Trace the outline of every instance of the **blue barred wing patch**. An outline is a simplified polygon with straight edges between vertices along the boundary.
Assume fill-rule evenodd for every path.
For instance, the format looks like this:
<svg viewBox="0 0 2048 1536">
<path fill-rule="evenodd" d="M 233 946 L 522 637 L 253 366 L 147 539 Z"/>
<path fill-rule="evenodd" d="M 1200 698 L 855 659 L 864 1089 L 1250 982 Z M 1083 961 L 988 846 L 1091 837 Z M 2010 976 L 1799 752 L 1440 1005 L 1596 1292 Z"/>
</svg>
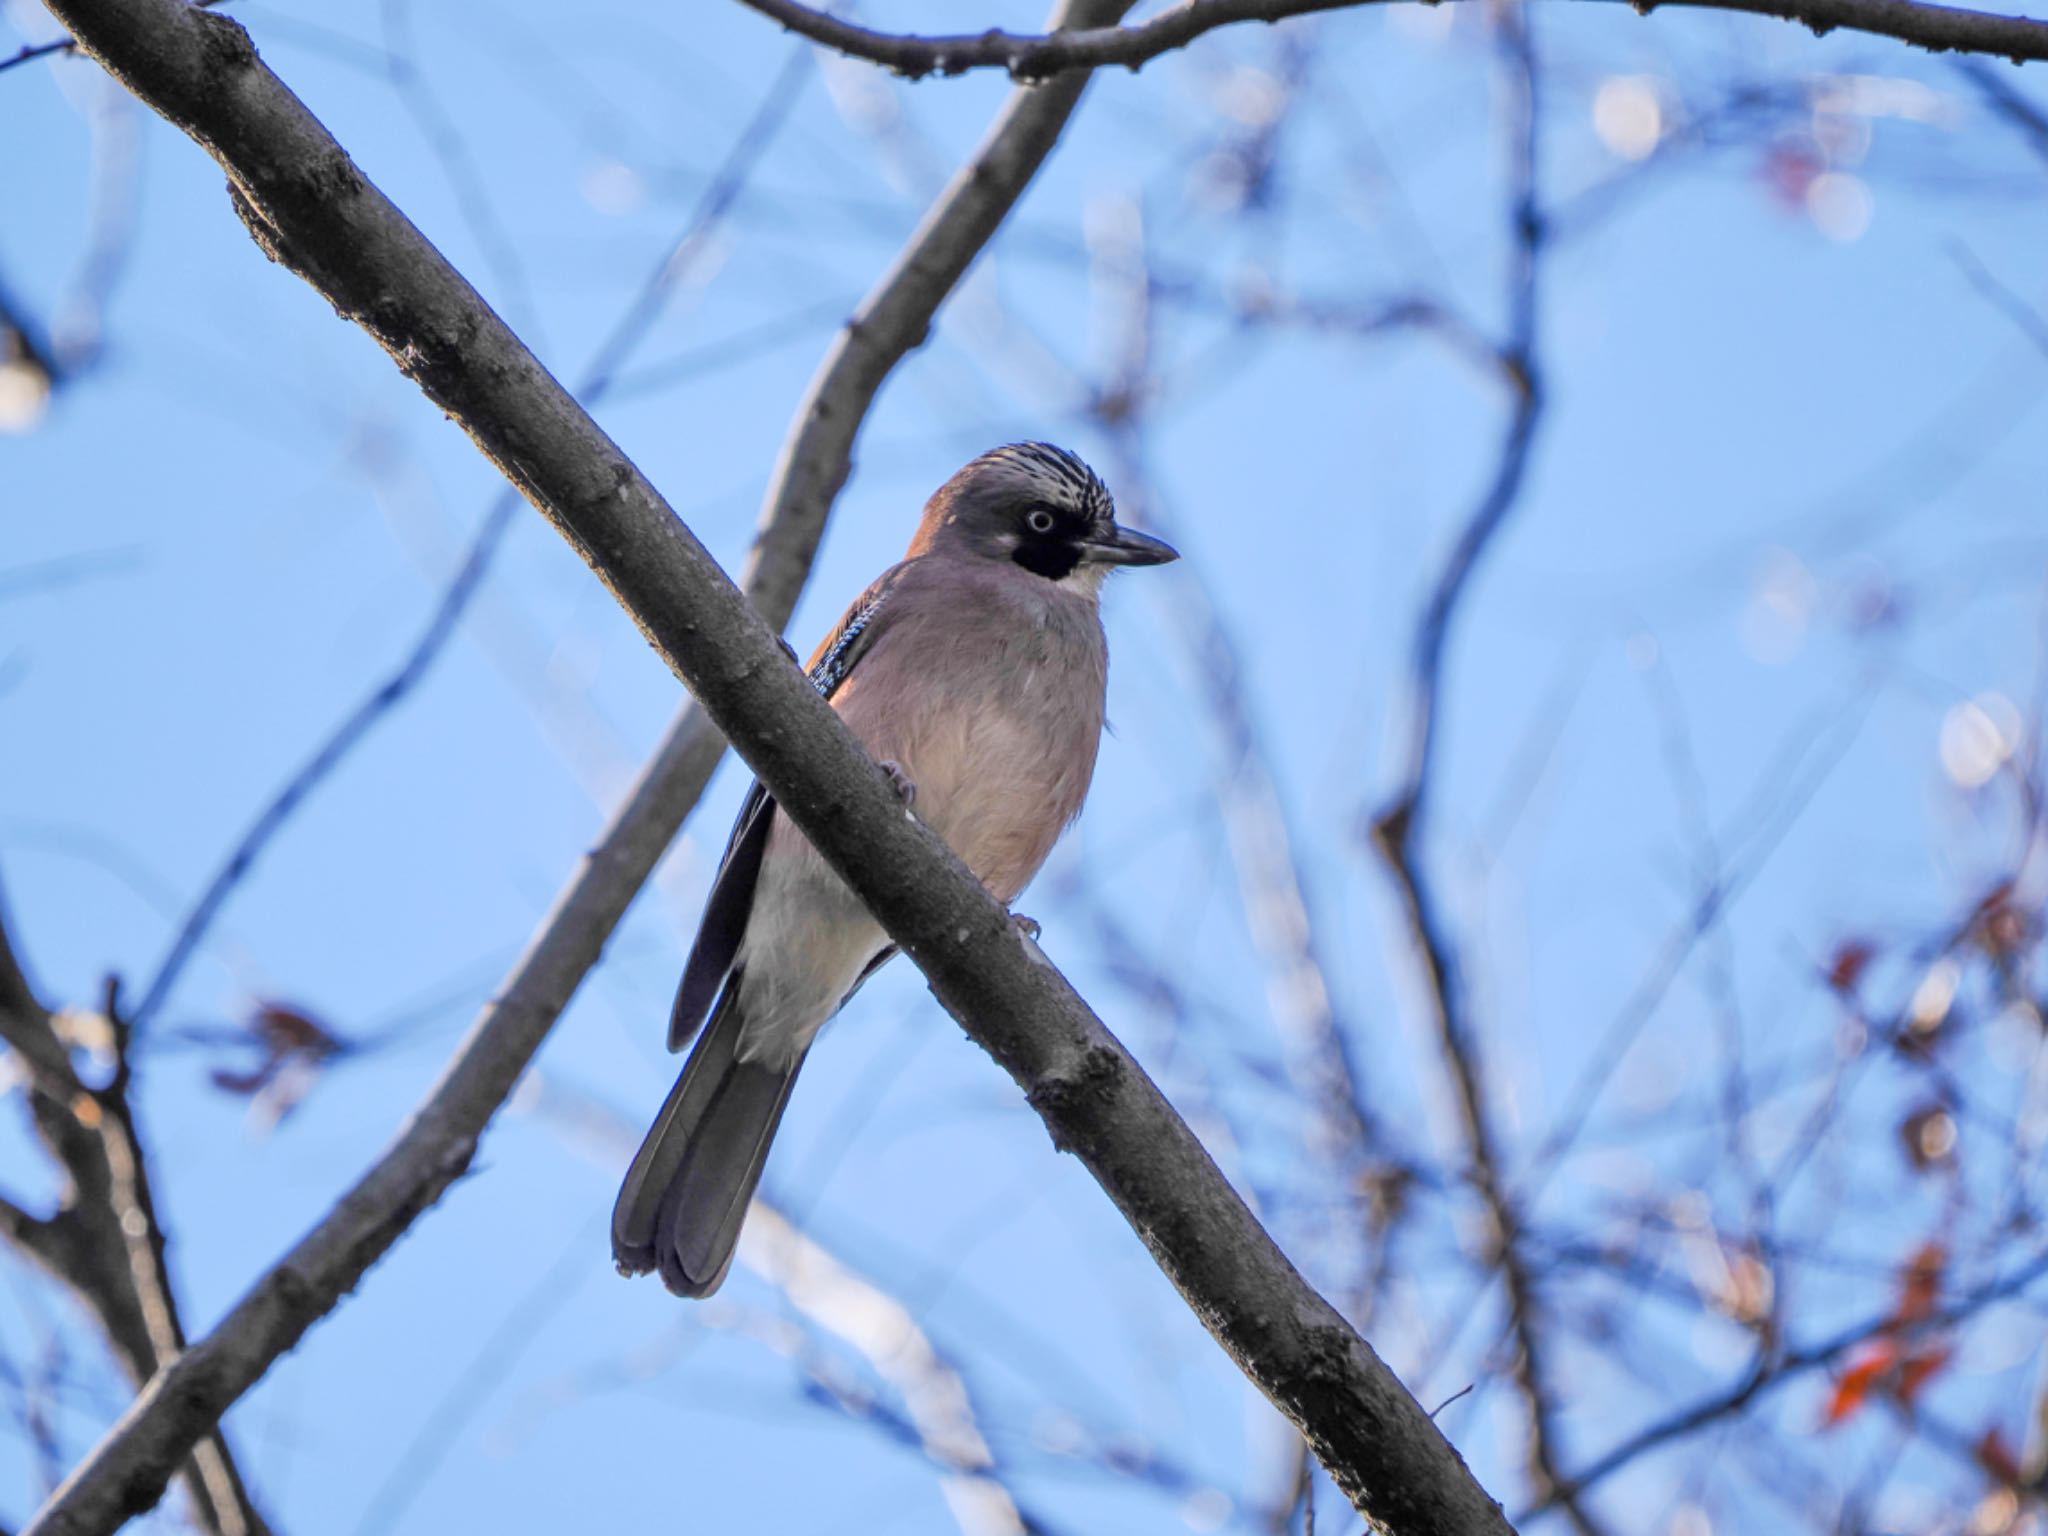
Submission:
<svg viewBox="0 0 2048 1536">
<path fill-rule="evenodd" d="M 859 654 L 861 637 L 874 620 L 887 598 L 885 587 L 856 608 L 848 617 L 838 637 L 812 667 L 808 676 L 823 697 L 831 698 L 850 671 Z"/>
</svg>

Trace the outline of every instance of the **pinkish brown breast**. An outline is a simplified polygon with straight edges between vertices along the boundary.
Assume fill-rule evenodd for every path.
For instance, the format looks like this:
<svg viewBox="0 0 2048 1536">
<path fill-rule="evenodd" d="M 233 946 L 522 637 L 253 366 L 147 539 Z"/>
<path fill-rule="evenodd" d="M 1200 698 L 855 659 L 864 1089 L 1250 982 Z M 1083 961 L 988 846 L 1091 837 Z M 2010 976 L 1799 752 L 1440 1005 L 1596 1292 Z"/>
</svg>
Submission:
<svg viewBox="0 0 2048 1536">
<path fill-rule="evenodd" d="M 916 813 L 940 833 L 1000 901 L 1012 902 L 1045 861 L 1062 830 L 1079 814 L 1090 782 L 1102 731 L 1107 652 L 1093 593 L 1047 581 L 1017 567 L 936 558 L 920 562 L 890 599 L 891 619 L 833 701 L 875 758 L 896 760 L 917 786 Z"/>
</svg>

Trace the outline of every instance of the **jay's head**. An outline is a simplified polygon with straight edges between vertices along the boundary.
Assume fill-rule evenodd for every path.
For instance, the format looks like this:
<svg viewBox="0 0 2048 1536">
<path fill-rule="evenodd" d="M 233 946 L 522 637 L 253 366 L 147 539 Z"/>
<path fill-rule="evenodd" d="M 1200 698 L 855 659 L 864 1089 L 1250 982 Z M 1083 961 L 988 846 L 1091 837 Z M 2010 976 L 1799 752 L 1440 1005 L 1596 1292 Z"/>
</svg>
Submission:
<svg viewBox="0 0 2048 1536">
<path fill-rule="evenodd" d="M 1033 576 L 1095 590 L 1109 570 L 1119 566 L 1156 565 L 1177 559 L 1177 552 L 1166 542 L 1118 525 L 1109 491 L 1092 469 L 1070 451 L 1037 442 L 1003 446 L 981 455 L 957 473 L 930 499 L 911 554 L 948 552 L 1013 563 Z"/>
</svg>

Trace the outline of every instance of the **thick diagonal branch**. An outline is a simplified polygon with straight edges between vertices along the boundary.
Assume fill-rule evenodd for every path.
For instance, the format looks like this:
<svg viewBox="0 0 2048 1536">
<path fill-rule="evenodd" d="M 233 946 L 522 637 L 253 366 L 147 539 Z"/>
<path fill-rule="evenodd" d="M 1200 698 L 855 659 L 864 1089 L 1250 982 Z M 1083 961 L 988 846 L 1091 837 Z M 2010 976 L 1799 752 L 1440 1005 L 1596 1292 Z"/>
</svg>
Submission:
<svg viewBox="0 0 2048 1536">
<path fill-rule="evenodd" d="M 763 621 L 642 475 L 261 62 L 239 26 L 172 0 L 49 0 L 86 49 L 223 164 L 244 219 L 266 248 L 372 334 L 580 552 L 794 818 L 924 973 L 942 1002 L 1020 1083 L 1058 1144 L 1081 1157 L 1210 1331 L 1304 1434 L 1354 1505 L 1384 1529 L 1413 1533 L 1506 1531 L 1505 1519 L 1407 1391 L 1333 1309 L 1301 1280 L 1157 1089 L 940 839 L 915 819 Z M 370 1177 L 342 1203 L 373 1230 L 367 1258 L 332 1251 L 344 1235 L 315 1233 L 289 1261 L 240 1302 L 219 1329 L 157 1378 L 37 1518 L 39 1532 L 105 1531 L 153 1494 L 184 1444 L 262 1372 L 279 1335 L 292 1340 L 311 1322 L 306 1300 L 353 1278 L 441 1187 L 406 1163 Z M 479 1126 L 446 1123 L 455 1108 L 437 1095 L 403 1138 L 450 1178 L 465 1165 Z M 452 1073 L 474 1075 L 479 1094 L 502 1093 L 525 1060 L 463 1058 Z M 414 1195 L 384 1187 L 401 1176 Z"/>
<path fill-rule="evenodd" d="M 175 988 L 231 896 L 248 878 L 270 844 L 383 722 L 416 690 L 443 657 L 483 584 L 517 512 L 518 498 L 500 489 L 480 521 L 455 572 L 446 583 L 407 654 L 322 739 L 242 832 L 184 917 L 130 1017 L 137 1033 L 144 1032 Z M 801 54 L 776 79 L 705 190 L 679 236 L 615 322 L 576 385 L 577 396 L 591 409 L 610 392 L 624 363 L 647 333 L 737 198 L 761 152 L 786 117 L 803 79 Z M 792 605 L 808 560 L 785 571 L 788 598 Z"/>
</svg>

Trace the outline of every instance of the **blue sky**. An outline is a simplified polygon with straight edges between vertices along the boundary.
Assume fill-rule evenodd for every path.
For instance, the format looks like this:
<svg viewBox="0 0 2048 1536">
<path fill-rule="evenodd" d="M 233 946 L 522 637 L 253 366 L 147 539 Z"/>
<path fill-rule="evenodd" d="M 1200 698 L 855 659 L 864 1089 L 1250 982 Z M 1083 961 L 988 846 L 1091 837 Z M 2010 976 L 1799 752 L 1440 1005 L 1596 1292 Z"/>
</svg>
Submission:
<svg viewBox="0 0 2048 1536">
<path fill-rule="evenodd" d="M 1454 637 L 1429 854 L 1467 945 L 1505 1138 L 1539 1145 L 1692 899 L 1699 821 L 1733 865 L 1781 809 L 1790 823 L 1718 934 L 1672 985 L 1595 1114 L 1610 1135 L 1546 1189 L 1543 1211 L 1592 1223 L 1616 1191 L 1741 1216 L 1714 1136 L 1623 1132 L 1693 1102 L 1732 1028 L 1756 1070 L 1811 1084 L 1841 1021 L 1813 977 L 1846 935 L 1923 936 L 1974 898 L 2013 846 L 2009 786 L 1965 792 L 1940 755 L 1957 707 L 1995 693 L 2031 719 L 2041 680 L 2045 356 L 1983 287 L 2042 299 L 2043 164 L 1949 64 L 1876 42 L 1727 17 L 1540 7 L 1544 195 L 1560 219 L 1544 270 L 1541 335 L 1549 404 L 1525 491 Z M 805 650 L 906 540 L 923 497 L 972 452 L 1023 436 L 1067 441 L 1117 480 L 1082 390 L 1117 358 L 1123 317 L 1089 254 L 1136 208 L 1158 266 L 1209 297 L 1158 302 L 1149 461 L 1186 562 L 1111 586 L 1112 722 L 1089 811 L 1030 897 L 1048 948 L 1205 1131 L 1238 1130 L 1225 1167 L 1279 1213 L 1313 1202 L 1214 792 L 1216 750 L 1175 617 L 1198 581 L 1234 641 L 1309 883 L 1319 943 L 1378 1108 L 1422 1146 L 1456 1142 L 1395 905 L 1357 826 L 1391 787 L 1402 663 L 1417 603 L 1491 467 L 1502 392 L 1429 338 L 1238 326 L 1215 298 L 1255 287 L 1338 303 L 1428 291 L 1498 331 L 1503 254 L 1496 65 L 1477 9 L 1391 7 L 1208 39 L 1185 55 L 1099 80 L 1040 183 L 872 417 L 791 636 Z M 109 100 L 90 66 L 61 60 L 0 74 L 0 277 L 31 314 L 60 310 L 91 226 L 94 148 L 135 136 L 140 200 L 98 358 L 0 449 L 0 578 L 82 559 L 77 572 L 0 591 L 0 860 L 14 932 L 47 998 L 86 1003 L 106 971 L 146 978 L 182 911 L 261 801 L 406 649 L 496 488 L 492 470 L 364 337 L 250 245 L 211 162 L 178 135 Z M 669 1520 L 694 1528 L 954 1530 L 937 1476 L 916 1454 L 814 1402 L 754 1321 L 788 1314 L 758 1280 L 738 1276 L 715 1323 L 610 1271 L 602 1232 L 622 1154 L 549 1107 L 582 1095 L 637 1127 L 667 1087 L 666 998 L 745 773 L 729 763 L 461 1186 L 230 1420 L 264 1506 L 297 1533 L 357 1530 L 408 1445 L 447 1436 L 391 1530 Z M 241 1017 L 253 997 L 286 998 L 352 1035 L 405 1023 L 392 1046 L 335 1071 L 269 1136 L 206 1080 L 215 1057 L 168 1041 L 144 1057 L 145 1102 L 189 1322 L 208 1325 L 388 1139 L 524 940 L 678 702 L 678 686 L 545 524 L 522 512 L 461 635 L 424 685 L 295 819 L 240 890 L 164 1016 L 167 1034 Z M 970 1375 L 1017 1486 L 1054 1529 L 1178 1530 L 1275 1486 L 1283 1440 L 1075 1163 L 1057 1156 L 1010 1086 L 899 965 L 865 992 L 808 1067 L 768 1181 L 817 1239 L 901 1297 Z M 359 161 L 565 378 L 582 368 L 796 44 L 741 8 L 556 10 L 507 6 L 340 7 L 236 6 L 268 58 Z M 736 569 L 789 416 L 825 344 L 1005 96 L 991 77 L 906 85 L 821 59 L 710 253 L 635 355 L 646 374 L 597 413 L 714 553 Z M 1864 1315 L 1952 1197 L 1901 1169 L 1888 1126 L 1903 1085 L 1860 1103 L 1815 1203 L 1814 1230 L 1867 1265 L 1801 1292 L 1814 1326 Z M 1581 1341 L 1563 1350 L 1573 1465 L 1740 1367 L 1733 1327 L 1657 1320 L 1608 1357 Z M 1426 1223 L 1370 1334 L 1428 1405 L 1489 1378 L 1497 1299 L 1460 1291 L 1452 1219 Z M 1673 110 L 1765 83 L 1760 103 L 1630 181 L 1594 110 L 1614 81 Z M 1658 1531 L 1689 1501 L 1740 1523 L 1776 1506 L 1683 1456 L 1643 1462 L 1601 1494 L 1618 1529 Z M 2009 1308 L 1943 1389 L 1972 1426 L 2038 1391 L 2038 1317 Z M 1290 67 L 1302 69 L 1265 208 L 1231 203 L 1223 153 Z M 1188 1484 L 1171 1494 L 1049 1459 L 1064 1414 L 1171 1459 Z M 1513 1398 L 1496 1383 L 1442 1419 L 1491 1488 L 1517 1487 Z M 1114 909 L 1195 1005 L 1166 1024 L 1107 966 L 1093 906 Z M 1955 1498 L 1955 1468 L 1934 1458 L 1887 1484 L 1888 1519 Z M 0 1293 L 0 1343 L 20 1359 L 58 1303 L 20 1283 Z M 120 1396 L 83 1362 L 64 1447 L 81 1453 Z M 26 1446 L 0 1436 L 0 1519 L 26 1516 L 38 1476 Z M 1789 1438 L 1810 1434 L 1821 1386 L 1804 1382 L 1761 1410 Z M 37 1195 L 41 1164 L 9 1116 L 5 1187 Z M 1756 1134 L 1791 1138 L 1811 1100 L 1789 1089 Z M 872 22 L 964 26 L 955 11 L 895 4 Z M 1884 1452 L 1881 1429 L 1842 1431 L 1841 1465 Z M 2025 1092 L 1987 1045 L 1987 1094 Z M 386 46 L 416 66 L 418 91 L 393 83 Z"/>
</svg>

